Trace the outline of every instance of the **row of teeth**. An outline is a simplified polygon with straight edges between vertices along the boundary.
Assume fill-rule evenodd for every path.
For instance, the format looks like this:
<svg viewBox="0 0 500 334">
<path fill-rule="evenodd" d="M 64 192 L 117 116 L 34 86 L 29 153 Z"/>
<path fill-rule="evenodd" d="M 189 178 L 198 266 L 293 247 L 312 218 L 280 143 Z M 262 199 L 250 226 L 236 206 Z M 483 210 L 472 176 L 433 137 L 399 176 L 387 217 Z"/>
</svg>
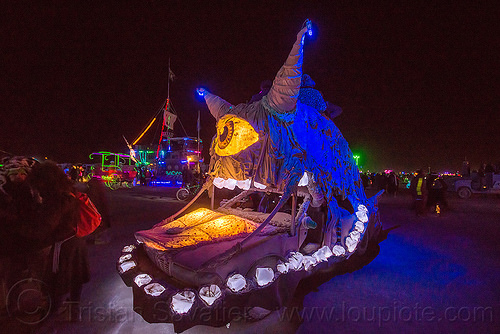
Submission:
<svg viewBox="0 0 500 334">
<path fill-rule="evenodd" d="M 232 178 L 227 179 L 216 177 L 213 181 L 214 186 L 220 189 L 225 188 L 230 190 L 234 190 L 237 187 L 243 190 L 249 190 L 251 185 L 251 179 L 241 180 L 230 179 Z M 308 184 L 309 180 L 307 173 L 304 173 L 299 182 L 298 186 L 305 186 Z M 266 189 L 266 185 L 254 181 L 254 187 L 260 189 Z"/>
<path fill-rule="evenodd" d="M 336 243 L 331 249 L 326 245 L 321 248 L 311 255 L 305 255 L 299 252 L 294 252 L 290 253 L 286 262 L 279 262 L 276 267 L 276 271 L 269 267 L 260 267 L 256 268 L 255 276 L 252 278 L 259 287 L 264 287 L 273 282 L 281 274 L 285 274 L 292 270 L 297 271 L 304 270 L 309 271 L 321 262 L 327 261 L 330 257 L 334 256 L 338 257 L 346 255 L 346 249 L 342 246 Z M 348 252 L 352 253 L 361 239 L 368 220 L 368 211 L 364 205 L 360 205 L 356 214 L 358 220 L 354 225 L 345 242 Z M 195 303 L 196 293 L 192 290 L 183 290 L 172 296 L 172 300 L 170 306 L 172 311 L 176 314 L 187 314 Z M 134 279 L 134 283 L 139 287 L 143 287 L 145 293 L 154 297 L 159 296 L 167 289 L 159 283 L 153 282 L 153 278 L 148 274 L 138 274 Z M 211 306 L 218 299 L 222 296 L 221 288 L 217 285 L 213 284 L 199 288 L 198 295 L 206 305 Z M 232 292 L 239 293 L 249 289 L 250 284 L 243 275 L 236 273 L 229 276 L 226 281 L 226 285 Z M 119 258 L 119 269 L 122 274 L 135 267 L 136 267 L 136 262 L 132 260 L 132 256 L 131 252 L 136 248 L 133 244 L 125 247 L 122 250 L 123 255 Z"/>
</svg>

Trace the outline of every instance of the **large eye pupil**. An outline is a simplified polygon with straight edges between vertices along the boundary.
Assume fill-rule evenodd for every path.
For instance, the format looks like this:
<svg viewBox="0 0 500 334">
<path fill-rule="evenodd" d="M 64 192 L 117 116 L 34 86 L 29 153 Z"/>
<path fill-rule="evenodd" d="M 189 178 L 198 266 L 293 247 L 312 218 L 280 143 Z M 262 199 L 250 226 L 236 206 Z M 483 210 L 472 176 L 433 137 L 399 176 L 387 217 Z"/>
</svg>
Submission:
<svg viewBox="0 0 500 334">
<path fill-rule="evenodd" d="M 228 126 L 224 126 L 223 132 L 220 136 L 219 139 L 221 142 L 225 141 L 226 138 L 229 132 L 228 128 L 226 127 Z"/>
<path fill-rule="evenodd" d="M 226 148 L 229 144 L 232 138 L 234 131 L 234 125 L 233 121 L 229 121 L 224 124 L 224 125 L 222 133 L 219 136 L 219 140 L 218 147 L 222 149 Z"/>
</svg>

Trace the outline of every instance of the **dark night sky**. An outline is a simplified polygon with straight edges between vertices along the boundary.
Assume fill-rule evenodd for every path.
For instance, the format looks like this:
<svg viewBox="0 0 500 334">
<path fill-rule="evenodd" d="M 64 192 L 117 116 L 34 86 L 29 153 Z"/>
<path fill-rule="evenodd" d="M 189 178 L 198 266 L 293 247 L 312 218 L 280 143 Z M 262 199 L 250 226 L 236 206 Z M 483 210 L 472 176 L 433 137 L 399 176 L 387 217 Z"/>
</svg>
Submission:
<svg viewBox="0 0 500 334">
<path fill-rule="evenodd" d="M 177 78 L 171 86 L 170 95 L 173 105 L 189 135 L 196 136 L 196 116 L 199 109 L 202 113 L 202 137 L 207 147 L 215 131 L 214 122 L 204 104 L 195 99 L 195 88 L 201 85 L 234 104 L 245 102 L 257 92 L 261 79 L 272 79 L 284 61 L 305 18 L 310 18 L 318 27 L 318 38 L 305 49 L 304 71 L 311 75 L 326 99 L 341 106 L 344 111 L 335 121 L 355 152 L 362 154 L 361 164 L 373 169 L 393 168 L 405 170 L 431 166 L 434 170 L 457 170 L 465 156 L 475 168 L 482 162 L 500 163 L 499 70 L 500 33 L 498 27 L 500 5 L 460 1 L 331 1 L 319 2 L 269 1 L 261 2 L 219 1 L 196 2 L 180 1 L 94 2 L 54 1 L 44 5 L 26 1 L 5 1 L 0 4 L 1 58 L 1 98 L 0 149 L 14 153 L 46 157 L 61 162 L 88 162 L 87 157 L 92 151 L 104 150 L 127 152 L 122 135 L 133 141 L 167 98 L 168 59 Z M 183 136 L 182 128 L 176 123 L 177 134 Z"/>
</svg>

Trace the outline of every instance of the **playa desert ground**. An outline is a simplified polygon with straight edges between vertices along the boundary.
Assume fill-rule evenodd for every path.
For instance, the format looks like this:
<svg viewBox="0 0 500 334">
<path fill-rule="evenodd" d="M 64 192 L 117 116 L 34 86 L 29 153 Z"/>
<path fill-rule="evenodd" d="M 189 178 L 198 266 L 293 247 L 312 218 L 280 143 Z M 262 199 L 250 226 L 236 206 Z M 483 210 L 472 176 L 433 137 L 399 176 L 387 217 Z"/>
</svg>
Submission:
<svg viewBox="0 0 500 334">
<path fill-rule="evenodd" d="M 448 193 L 449 208 L 438 215 L 416 216 L 411 207 L 411 196 L 402 190 L 397 197 L 380 196 L 379 205 L 384 231 L 378 247 L 362 258 L 356 258 L 339 273 L 322 273 L 300 284 L 293 301 L 288 307 L 275 311 L 260 321 L 242 318 L 220 328 L 195 326 L 184 333 L 424 333 L 492 333 L 500 330 L 500 197 L 475 195 L 471 199 L 461 200 L 453 193 Z M 89 245 L 92 279 L 84 287 L 81 305 L 82 319 L 76 322 L 68 321 L 65 314 L 49 315 L 42 323 L 24 324 L 17 319 L 2 317 L 6 327 L 21 333 L 174 333 L 172 324 L 149 324 L 133 311 L 132 291 L 122 281 L 116 271 L 115 265 L 123 246 L 134 243 L 134 231 L 148 228 L 180 209 L 184 205 L 176 200 L 174 188 L 135 187 L 107 192 L 113 220 L 110 243 Z"/>
</svg>

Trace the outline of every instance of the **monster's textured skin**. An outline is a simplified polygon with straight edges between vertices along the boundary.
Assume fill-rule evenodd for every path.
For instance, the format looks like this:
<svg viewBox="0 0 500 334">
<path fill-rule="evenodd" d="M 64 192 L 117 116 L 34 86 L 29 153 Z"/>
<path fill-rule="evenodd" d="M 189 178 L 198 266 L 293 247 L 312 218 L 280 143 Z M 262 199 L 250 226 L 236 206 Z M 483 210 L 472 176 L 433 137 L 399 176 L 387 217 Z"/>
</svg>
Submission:
<svg viewBox="0 0 500 334">
<path fill-rule="evenodd" d="M 210 111 L 217 121 L 226 114 L 231 114 L 244 119 L 250 123 L 259 135 L 259 141 L 238 153 L 231 156 L 219 156 L 214 149 L 218 138 L 214 138 L 211 149 L 210 176 L 228 179 L 245 180 L 253 177 L 254 181 L 284 191 L 285 197 L 293 192 L 304 172 L 312 173 L 315 187 L 321 192 L 327 203 L 329 215 L 328 223 L 335 223 L 339 217 L 348 214 L 339 208 L 337 200 L 347 198 L 355 209 L 361 204 L 369 206 L 352 153 L 347 142 L 333 122 L 313 107 L 298 101 L 302 72 L 303 51 L 302 38 L 307 29 L 301 29 L 285 63 L 276 75 L 270 92 L 258 102 L 234 105 L 209 92 L 205 93 L 205 99 Z M 263 151 L 264 155 L 260 164 L 258 162 Z M 288 186 L 283 190 L 286 179 Z"/>
</svg>

